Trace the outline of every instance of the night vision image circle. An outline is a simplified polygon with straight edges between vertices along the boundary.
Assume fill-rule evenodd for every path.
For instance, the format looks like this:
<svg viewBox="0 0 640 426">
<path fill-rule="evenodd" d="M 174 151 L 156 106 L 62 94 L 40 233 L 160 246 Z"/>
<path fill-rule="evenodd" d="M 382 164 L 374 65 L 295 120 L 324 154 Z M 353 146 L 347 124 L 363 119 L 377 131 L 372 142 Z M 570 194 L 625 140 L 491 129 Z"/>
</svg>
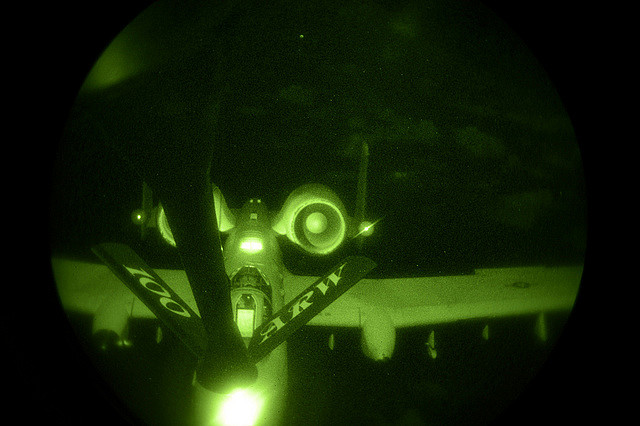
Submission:
<svg viewBox="0 0 640 426">
<path fill-rule="evenodd" d="M 237 1 L 185 2 L 161 0 L 150 5 L 107 45 L 84 80 L 71 110 L 57 157 L 52 203 L 52 266 L 60 303 L 84 352 L 95 368 L 98 387 L 117 413 L 131 422 L 157 425 L 488 424 L 499 419 L 524 397 L 562 336 L 579 291 L 586 247 L 586 202 L 581 156 L 572 123 L 547 72 L 515 31 L 482 3 L 455 1 Z M 74 413 L 78 421 L 94 422 L 100 413 Z M 540 405 L 538 419 L 553 415 Z"/>
</svg>

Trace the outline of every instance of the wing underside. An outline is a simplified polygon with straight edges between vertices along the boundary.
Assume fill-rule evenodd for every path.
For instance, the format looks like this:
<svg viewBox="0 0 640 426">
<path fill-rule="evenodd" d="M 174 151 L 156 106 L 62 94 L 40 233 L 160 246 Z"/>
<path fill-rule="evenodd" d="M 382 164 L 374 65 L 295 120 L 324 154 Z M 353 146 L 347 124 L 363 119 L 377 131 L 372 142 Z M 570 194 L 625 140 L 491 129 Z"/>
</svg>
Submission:
<svg viewBox="0 0 640 426">
<path fill-rule="evenodd" d="M 395 327 L 407 327 L 481 318 L 496 318 L 556 311 L 571 311 L 577 294 L 582 273 L 582 266 L 559 267 L 536 266 L 504 268 L 478 269 L 471 275 L 400 278 L 364 279 L 310 321 L 308 325 L 347 327 L 361 327 L 366 316 L 384 312 L 390 317 Z M 287 275 L 284 282 L 287 300 L 315 278 Z"/>
<path fill-rule="evenodd" d="M 399 278 L 363 279 L 307 323 L 318 326 L 361 327 L 364 318 L 371 313 L 383 311 L 389 315 L 396 327 L 407 327 L 479 318 L 496 318 L 556 311 L 570 311 L 577 295 L 582 273 L 582 266 L 566 266 L 558 267 L 537 266 L 479 269 L 470 275 Z M 77 312 L 94 313 L 108 294 L 116 287 L 123 285 L 114 274 L 104 265 L 58 258 L 53 258 L 52 263 L 61 301 L 65 308 Z M 157 269 L 157 274 L 164 280 L 171 283 L 173 290 L 197 313 L 197 308 L 185 272 L 181 270 Z M 284 280 L 286 304 L 319 277 L 286 274 Z M 135 299 L 131 317 L 154 318 L 154 314 L 141 302 Z"/>
<path fill-rule="evenodd" d="M 65 309 L 80 313 L 94 314 L 109 294 L 116 288 L 123 286 L 122 282 L 111 271 L 106 265 L 95 263 L 55 257 L 52 260 L 52 267 L 61 303 Z M 155 269 L 154 271 L 166 282 L 171 283 L 171 287 L 180 298 L 188 304 L 190 308 L 200 315 L 195 302 L 185 271 L 181 270 Z M 131 317 L 142 318 L 155 318 L 155 316 L 143 302 L 135 297 L 131 313 Z"/>
</svg>

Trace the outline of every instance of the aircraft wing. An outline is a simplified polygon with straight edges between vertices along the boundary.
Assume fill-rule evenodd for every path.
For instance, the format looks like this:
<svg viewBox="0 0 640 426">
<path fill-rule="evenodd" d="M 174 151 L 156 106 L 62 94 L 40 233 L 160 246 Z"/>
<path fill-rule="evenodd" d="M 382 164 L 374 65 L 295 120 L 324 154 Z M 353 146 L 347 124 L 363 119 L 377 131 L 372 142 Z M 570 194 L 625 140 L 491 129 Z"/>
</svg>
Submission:
<svg viewBox="0 0 640 426">
<path fill-rule="evenodd" d="M 431 277 L 363 279 L 339 298 L 309 321 L 308 325 L 350 327 L 360 327 L 364 317 L 370 313 L 384 311 L 389 315 L 396 327 L 405 327 L 450 322 L 467 319 L 504 317 L 555 311 L 570 311 L 577 295 L 583 266 L 567 266 L 557 267 L 537 266 L 523 267 L 479 269 L 470 275 L 436 276 Z M 54 257 L 52 261 L 53 270 L 62 304 L 65 309 L 83 313 L 95 313 L 108 295 L 123 284 L 105 265 Z M 155 269 L 157 273 L 195 312 L 199 314 L 185 272 L 181 270 Z M 319 278 L 312 276 L 298 276 L 287 273 L 284 278 L 285 294 L 285 304 Z M 154 314 L 139 300 L 134 297 L 131 317 L 155 318 Z"/>
<path fill-rule="evenodd" d="M 94 314 L 99 308 L 103 302 L 115 289 L 123 287 L 123 283 L 114 275 L 106 265 L 57 257 L 52 257 L 52 264 L 53 272 L 61 302 L 65 309 L 80 313 Z M 198 310 L 185 271 L 181 270 L 161 269 L 153 269 L 165 282 L 170 283 L 172 290 L 199 315 Z M 131 316 L 141 318 L 157 318 L 137 297 L 134 296 Z"/>
<path fill-rule="evenodd" d="M 471 319 L 504 317 L 555 311 L 570 311 L 577 295 L 582 273 L 582 266 L 569 266 L 557 267 L 537 266 L 533 267 L 521 267 L 478 269 L 471 275 L 442 276 L 406 278 L 363 279 L 340 298 L 313 318 L 307 325 L 349 327 L 361 327 L 364 319 L 371 314 L 383 312 L 390 317 L 395 327 L 406 327 L 449 322 Z M 286 302 L 311 283 L 316 278 L 286 274 L 284 280 Z"/>
</svg>

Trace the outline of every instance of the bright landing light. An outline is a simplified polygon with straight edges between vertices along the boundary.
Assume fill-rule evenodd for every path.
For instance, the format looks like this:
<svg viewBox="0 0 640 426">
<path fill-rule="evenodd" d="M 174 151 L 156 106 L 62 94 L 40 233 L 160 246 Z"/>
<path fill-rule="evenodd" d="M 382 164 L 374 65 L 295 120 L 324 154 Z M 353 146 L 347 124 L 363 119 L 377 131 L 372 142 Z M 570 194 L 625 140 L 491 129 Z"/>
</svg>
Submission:
<svg viewBox="0 0 640 426">
<path fill-rule="evenodd" d="M 221 407 L 218 417 L 218 423 L 227 426 L 252 426 L 256 421 L 262 407 L 263 400 L 258 396 L 245 389 L 237 389 L 227 396 Z"/>
</svg>

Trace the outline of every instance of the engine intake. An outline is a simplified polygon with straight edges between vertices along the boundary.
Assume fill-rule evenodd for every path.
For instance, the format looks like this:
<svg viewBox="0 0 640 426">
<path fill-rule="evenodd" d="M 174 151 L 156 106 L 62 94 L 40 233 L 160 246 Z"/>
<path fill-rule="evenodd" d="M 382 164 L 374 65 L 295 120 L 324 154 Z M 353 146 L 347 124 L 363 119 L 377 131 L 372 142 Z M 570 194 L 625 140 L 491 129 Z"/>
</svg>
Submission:
<svg viewBox="0 0 640 426">
<path fill-rule="evenodd" d="M 337 249 L 345 239 L 347 231 L 347 225 L 345 209 L 343 204 L 336 194 L 329 188 L 320 184 L 306 184 L 293 191 L 286 200 L 282 208 L 272 223 L 272 229 L 279 234 L 287 236 L 291 241 L 310 253 L 321 255 L 330 253 Z"/>
</svg>

